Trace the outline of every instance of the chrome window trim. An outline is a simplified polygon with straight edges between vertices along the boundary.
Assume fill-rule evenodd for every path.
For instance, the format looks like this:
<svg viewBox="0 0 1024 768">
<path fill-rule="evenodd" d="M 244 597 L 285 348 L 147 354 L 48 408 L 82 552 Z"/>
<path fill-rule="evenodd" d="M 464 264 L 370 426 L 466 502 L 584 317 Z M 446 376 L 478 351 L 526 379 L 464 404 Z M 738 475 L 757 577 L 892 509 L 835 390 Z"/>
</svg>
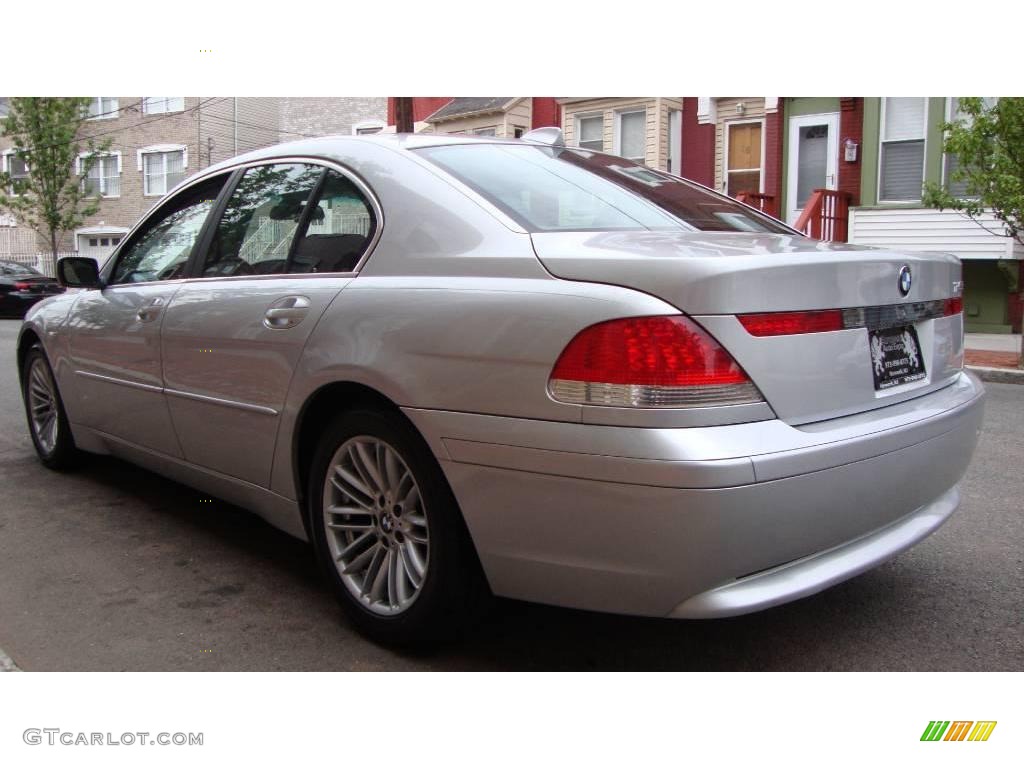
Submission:
<svg viewBox="0 0 1024 768">
<path fill-rule="evenodd" d="M 274 278 L 279 279 L 329 277 L 355 277 L 372 254 L 381 238 L 385 223 L 383 209 L 376 195 L 366 182 L 352 170 L 333 160 L 320 157 L 296 155 L 289 155 L 280 157 L 266 158 L 231 165 L 192 177 L 168 192 L 156 207 L 187 189 L 223 173 L 229 178 L 236 171 L 260 166 L 284 163 L 306 163 L 336 171 L 352 181 L 369 201 L 376 220 L 375 230 L 362 256 L 351 271 L 311 273 L 282 273 L 271 275 L 214 276 L 207 277 L 196 276 L 160 281 L 156 280 L 114 284 L 103 288 L 114 288 L 124 285 L 134 286 L 183 282 Z M 151 215 L 145 215 L 123 236 L 122 244 L 127 243 L 141 226 L 150 220 Z M 104 272 L 109 268 L 111 274 L 120 254 L 120 244 L 104 265 Z"/>
</svg>

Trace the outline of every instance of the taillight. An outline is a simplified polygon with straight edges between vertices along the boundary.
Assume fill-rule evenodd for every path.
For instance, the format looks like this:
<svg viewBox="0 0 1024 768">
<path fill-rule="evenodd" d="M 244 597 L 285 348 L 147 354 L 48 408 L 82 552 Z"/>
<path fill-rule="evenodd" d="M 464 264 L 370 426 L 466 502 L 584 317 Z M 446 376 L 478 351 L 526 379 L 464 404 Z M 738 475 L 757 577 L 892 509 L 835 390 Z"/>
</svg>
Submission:
<svg viewBox="0 0 1024 768">
<path fill-rule="evenodd" d="M 738 319 L 750 334 L 757 337 L 804 334 L 842 330 L 844 326 L 843 312 L 839 309 L 825 310 L 763 313 L 739 315 Z"/>
<path fill-rule="evenodd" d="M 949 316 L 962 313 L 963 309 L 963 301 L 962 297 L 955 297 L 945 300 L 944 315 Z"/>
<path fill-rule="evenodd" d="M 618 319 L 590 326 L 576 335 L 561 354 L 551 373 L 549 387 L 552 397 L 563 402 L 592 405 L 659 408 L 728 405 L 763 401 L 760 392 L 739 365 L 721 345 L 697 324 L 682 316 L 655 316 Z"/>
<path fill-rule="evenodd" d="M 14 285 L 15 290 L 20 291 L 25 291 L 30 290 L 31 286 L 29 283 L 21 282 L 15 282 Z"/>
</svg>

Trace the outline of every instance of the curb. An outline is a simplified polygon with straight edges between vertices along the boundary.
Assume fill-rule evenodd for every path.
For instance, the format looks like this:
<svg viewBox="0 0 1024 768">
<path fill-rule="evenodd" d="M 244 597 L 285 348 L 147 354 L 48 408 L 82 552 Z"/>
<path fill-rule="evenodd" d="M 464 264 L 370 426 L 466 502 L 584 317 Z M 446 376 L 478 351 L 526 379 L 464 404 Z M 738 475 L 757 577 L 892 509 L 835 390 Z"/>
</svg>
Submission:
<svg viewBox="0 0 1024 768">
<path fill-rule="evenodd" d="M 988 382 L 1024 384 L 1024 370 L 1019 369 L 1001 368 L 977 366 L 964 366 L 970 371 L 976 375 L 982 380 Z"/>
</svg>

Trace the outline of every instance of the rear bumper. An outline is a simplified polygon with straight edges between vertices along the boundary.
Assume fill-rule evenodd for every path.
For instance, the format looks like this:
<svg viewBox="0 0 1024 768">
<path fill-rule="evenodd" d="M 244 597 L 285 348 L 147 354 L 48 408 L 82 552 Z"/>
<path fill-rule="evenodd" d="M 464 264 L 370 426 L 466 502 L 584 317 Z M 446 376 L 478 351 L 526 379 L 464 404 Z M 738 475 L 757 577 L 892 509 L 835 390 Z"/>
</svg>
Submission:
<svg viewBox="0 0 1024 768">
<path fill-rule="evenodd" d="M 718 427 L 679 429 L 640 429 L 559 423 L 411 409 L 406 411 L 429 441 L 454 489 L 494 592 L 505 596 L 580 608 L 642 615 L 705 618 L 749 612 L 808 595 L 870 568 L 932 533 L 958 506 L 957 485 L 973 454 L 983 415 L 983 390 L 976 378 L 963 373 L 948 388 L 884 409 L 797 428 L 776 420 Z"/>
</svg>

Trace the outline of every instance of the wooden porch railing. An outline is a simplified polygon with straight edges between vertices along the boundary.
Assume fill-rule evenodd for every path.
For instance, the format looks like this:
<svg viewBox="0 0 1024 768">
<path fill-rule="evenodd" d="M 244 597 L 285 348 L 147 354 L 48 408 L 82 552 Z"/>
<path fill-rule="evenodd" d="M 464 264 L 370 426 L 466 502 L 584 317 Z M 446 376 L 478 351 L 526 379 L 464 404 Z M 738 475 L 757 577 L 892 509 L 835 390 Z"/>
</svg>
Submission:
<svg viewBox="0 0 1024 768">
<path fill-rule="evenodd" d="M 850 192 L 824 189 L 814 189 L 794 227 L 813 239 L 835 242 L 846 242 L 848 238 L 849 210 L 851 196 Z"/>
<path fill-rule="evenodd" d="M 744 203 L 753 207 L 768 215 L 775 217 L 777 213 L 774 196 L 762 193 L 748 192 L 740 192 L 736 194 L 736 198 L 739 202 Z"/>
</svg>

